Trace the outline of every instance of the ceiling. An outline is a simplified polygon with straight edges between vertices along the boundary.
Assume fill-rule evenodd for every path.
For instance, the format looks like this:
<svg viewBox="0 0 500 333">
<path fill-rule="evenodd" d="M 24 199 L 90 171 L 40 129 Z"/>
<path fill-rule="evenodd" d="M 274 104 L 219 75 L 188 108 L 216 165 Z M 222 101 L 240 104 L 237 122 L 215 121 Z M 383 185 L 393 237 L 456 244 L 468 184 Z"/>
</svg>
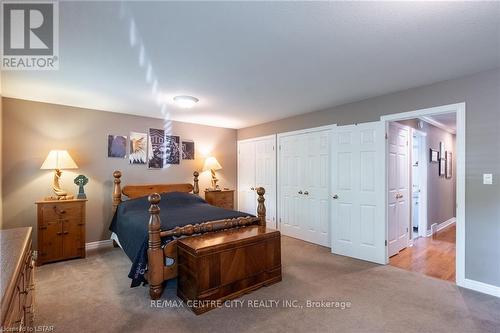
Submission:
<svg viewBox="0 0 500 333">
<path fill-rule="evenodd" d="M 17 71 L 3 72 L 1 82 L 4 96 L 124 113 L 163 118 L 233 128 L 240 128 L 326 108 L 345 103 L 466 75 L 500 66 L 500 2 L 182 2 L 61 2 L 59 35 L 60 67 L 59 71 Z M 189 110 L 179 109 L 171 103 L 172 96 L 189 94 L 201 100 L 196 107 Z"/>
<path fill-rule="evenodd" d="M 457 113 L 453 112 L 451 113 L 446 113 L 433 115 L 424 117 L 423 121 L 424 120 L 428 122 L 433 125 L 446 130 L 453 133 L 456 133 L 456 114 Z"/>
</svg>

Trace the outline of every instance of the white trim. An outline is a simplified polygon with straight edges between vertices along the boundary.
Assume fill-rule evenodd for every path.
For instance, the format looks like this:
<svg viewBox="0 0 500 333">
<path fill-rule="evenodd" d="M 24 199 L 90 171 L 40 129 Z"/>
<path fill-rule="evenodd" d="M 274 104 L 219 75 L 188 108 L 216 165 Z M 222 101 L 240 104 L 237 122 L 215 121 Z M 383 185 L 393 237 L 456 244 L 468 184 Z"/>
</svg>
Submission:
<svg viewBox="0 0 500 333">
<path fill-rule="evenodd" d="M 435 228 L 435 232 L 438 232 L 451 225 L 455 223 L 456 223 L 456 218 L 454 217 L 451 218 L 438 224 L 437 225 Z M 426 233 L 425 237 L 429 237 L 433 235 L 432 228 L 431 229 L 426 231 Z"/>
<path fill-rule="evenodd" d="M 454 217 L 449 219 L 448 220 L 443 222 L 437 225 L 436 232 L 438 232 L 455 223 L 456 223 L 456 218 Z"/>
<path fill-rule="evenodd" d="M 337 126 L 337 124 L 330 124 L 332 125 L 328 125 L 311 128 L 304 129 L 287 132 L 279 133 L 278 132 L 277 137 L 278 139 L 285 136 L 289 136 L 293 135 L 302 134 L 313 132 L 328 130 L 331 130 Z"/>
<path fill-rule="evenodd" d="M 384 115 L 379 118 L 383 121 L 398 121 L 411 119 L 418 118 L 428 115 L 432 115 L 446 113 L 457 112 L 457 131 L 458 129 L 459 116 L 458 112 L 465 112 L 465 102 L 460 103 L 446 105 L 429 108 L 393 114 Z"/>
<path fill-rule="evenodd" d="M 457 285 L 468 288 L 474 289 L 475 284 L 466 284 L 465 279 L 465 171 L 466 121 L 466 105 L 464 101 L 461 103 L 453 104 L 418 110 L 381 116 L 381 120 L 387 122 L 391 121 L 418 118 L 431 115 L 445 113 L 456 112 L 457 123 L 456 146 L 456 201 L 457 205 L 456 220 L 457 227 L 456 238 L 456 281 Z"/>
<path fill-rule="evenodd" d="M 418 233 L 420 237 L 426 237 L 427 221 L 427 208 L 427 190 L 428 192 L 427 183 L 428 176 L 427 147 L 427 133 L 416 129 L 411 128 L 412 134 L 411 138 L 412 144 L 411 150 L 413 155 L 413 134 L 417 134 L 415 135 L 418 136 L 419 144 L 419 167 L 418 165 L 419 173 L 419 185 L 420 189 L 419 196 L 419 214 Z M 413 178 L 413 166 L 411 170 L 412 180 Z M 413 204 L 413 196 L 412 198 L 412 206 Z M 413 185 L 413 179 L 412 182 Z"/>
<path fill-rule="evenodd" d="M 270 135 L 263 136 L 257 137 L 248 138 L 246 139 L 238 140 L 236 141 L 240 143 L 249 142 L 263 140 L 271 139 L 276 137 L 276 134 L 272 134 Z"/>
<path fill-rule="evenodd" d="M 432 118 L 427 116 L 422 116 L 424 117 L 420 117 L 419 119 L 439 128 L 443 130 L 452 134 L 456 134 L 456 130 L 447 126 L 436 120 Z"/>
<path fill-rule="evenodd" d="M 498 297 L 500 297 L 500 287 L 485 283 L 465 278 L 462 282 L 461 287 L 473 290 L 487 294 Z"/>
<path fill-rule="evenodd" d="M 104 248 L 113 246 L 112 239 L 106 239 L 108 240 L 104 240 L 86 243 L 85 245 L 85 249 L 87 250 Z"/>
</svg>

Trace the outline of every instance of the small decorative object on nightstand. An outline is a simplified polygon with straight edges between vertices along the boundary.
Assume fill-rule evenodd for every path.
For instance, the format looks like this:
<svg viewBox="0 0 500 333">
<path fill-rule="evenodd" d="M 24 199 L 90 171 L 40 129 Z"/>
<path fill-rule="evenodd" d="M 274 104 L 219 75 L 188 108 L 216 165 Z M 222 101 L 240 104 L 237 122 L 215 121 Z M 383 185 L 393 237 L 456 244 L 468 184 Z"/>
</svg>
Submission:
<svg viewBox="0 0 500 333">
<path fill-rule="evenodd" d="M 79 175 L 74 179 L 74 183 L 79 186 L 79 193 L 78 191 L 77 199 L 85 199 L 87 198 L 85 193 L 84 191 L 84 187 L 88 182 L 88 178 L 83 175 Z"/>
<path fill-rule="evenodd" d="M 51 150 L 47 156 L 40 169 L 46 170 L 44 169 L 54 170 L 53 190 L 57 196 L 53 197 L 46 198 L 46 200 L 66 200 L 75 198 L 73 195 L 68 195 L 67 191 L 63 190 L 60 186 L 60 180 L 62 173 L 61 169 L 74 169 L 79 168 L 66 150 Z"/>
<path fill-rule="evenodd" d="M 211 190 L 214 191 L 219 190 L 219 188 L 217 184 L 218 179 L 216 177 L 215 171 L 218 170 L 222 169 L 222 167 L 219 163 L 215 157 L 208 157 L 205 161 L 204 165 L 203 170 L 204 171 L 210 170 L 212 178 L 211 179 L 211 186 L 212 184 Z"/>
<path fill-rule="evenodd" d="M 205 200 L 210 204 L 221 208 L 230 209 L 230 210 L 234 209 L 234 190 L 229 190 L 225 189 L 223 190 L 215 191 L 205 190 Z"/>
<path fill-rule="evenodd" d="M 72 199 L 74 200 L 54 201 L 40 201 L 36 202 L 37 207 L 38 225 L 38 254 L 37 265 L 41 265 L 45 263 L 73 258 L 85 258 L 85 231 L 86 209 L 86 199 Z"/>
</svg>

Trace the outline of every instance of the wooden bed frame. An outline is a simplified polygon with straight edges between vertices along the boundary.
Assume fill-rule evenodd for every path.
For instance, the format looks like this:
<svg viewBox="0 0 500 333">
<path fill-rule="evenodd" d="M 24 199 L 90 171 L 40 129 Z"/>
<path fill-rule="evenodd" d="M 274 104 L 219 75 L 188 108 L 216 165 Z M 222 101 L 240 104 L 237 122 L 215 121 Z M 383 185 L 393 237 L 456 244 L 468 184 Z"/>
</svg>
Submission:
<svg viewBox="0 0 500 333">
<path fill-rule="evenodd" d="M 148 244 L 148 269 L 145 276 L 149 284 L 149 292 L 151 299 L 159 299 L 163 291 L 163 282 L 176 277 L 178 272 L 177 263 L 177 240 L 175 239 L 162 248 L 161 243 L 161 237 L 172 237 L 177 238 L 183 236 L 189 236 L 211 232 L 224 232 L 224 230 L 256 224 L 262 226 L 266 226 L 266 210 L 264 202 L 265 189 L 262 187 L 257 188 L 258 199 L 257 213 L 257 217 L 242 217 L 231 219 L 209 221 L 192 225 L 188 225 L 167 230 L 161 230 L 161 225 L 159 213 L 160 209 L 158 205 L 160 201 L 160 195 L 157 193 L 178 192 L 192 193 L 199 196 L 198 171 L 193 172 L 194 180 L 193 185 L 187 183 L 181 184 L 128 185 L 121 188 L 121 171 L 113 171 L 114 180 L 113 197 L 113 214 L 122 200 L 122 194 L 131 199 L 144 196 L 149 196 L 148 199 L 151 205 L 149 209 L 150 217 L 148 228 L 149 239 Z M 166 266 L 166 258 L 173 258 L 173 264 Z"/>
</svg>

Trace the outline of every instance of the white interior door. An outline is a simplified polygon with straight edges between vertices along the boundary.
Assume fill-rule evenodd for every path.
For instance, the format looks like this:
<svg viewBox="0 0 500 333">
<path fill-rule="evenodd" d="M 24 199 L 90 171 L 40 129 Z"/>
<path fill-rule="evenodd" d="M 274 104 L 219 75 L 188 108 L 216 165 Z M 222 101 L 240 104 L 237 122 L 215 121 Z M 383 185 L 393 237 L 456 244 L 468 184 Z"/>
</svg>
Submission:
<svg viewBox="0 0 500 333">
<path fill-rule="evenodd" d="M 242 142 L 238 142 L 238 210 L 244 212 L 255 215 L 257 202 L 256 201 L 255 184 L 256 166 L 255 153 L 255 143 L 251 141 L 246 141 Z"/>
<path fill-rule="evenodd" d="M 301 234 L 304 226 L 303 202 L 303 192 L 301 188 L 304 171 L 303 147 L 305 140 L 305 134 L 299 135 L 279 137 L 279 179 L 280 193 L 279 197 L 280 207 L 280 227 L 282 234 L 297 238 L 301 238 Z"/>
<path fill-rule="evenodd" d="M 332 215 L 331 241 L 333 253 L 352 257 L 382 264 L 386 264 L 386 249 L 385 245 L 386 233 L 384 195 L 385 166 L 384 149 L 385 126 L 383 122 L 374 122 L 355 125 L 335 127 L 332 136 L 332 174 L 331 178 L 332 196 Z"/>
<path fill-rule="evenodd" d="M 388 130 L 388 150 L 387 165 L 388 171 L 387 175 L 388 179 L 387 207 L 388 221 L 388 255 L 393 256 L 403 249 L 408 246 L 410 219 L 410 206 L 411 198 L 409 188 L 409 129 L 405 126 L 395 123 L 390 123 Z"/>
<path fill-rule="evenodd" d="M 305 218 L 306 226 L 303 231 L 307 234 L 302 239 L 324 246 L 330 246 L 329 234 L 330 198 L 329 193 L 330 183 L 329 179 L 330 169 L 330 130 L 309 133 L 306 135 L 305 156 L 305 169 L 303 186 L 303 208 L 302 212 L 306 215 Z"/>
<path fill-rule="evenodd" d="M 266 217 L 267 227 L 276 229 L 276 165 L 275 136 L 273 136 L 255 141 L 255 187 L 263 187 L 266 191 L 265 195 Z"/>
<path fill-rule="evenodd" d="M 280 214 L 281 232 L 286 235 L 324 246 L 329 246 L 329 186 L 330 154 L 330 129 L 326 130 L 280 136 L 279 141 L 280 148 L 279 153 Z"/>
</svg>

